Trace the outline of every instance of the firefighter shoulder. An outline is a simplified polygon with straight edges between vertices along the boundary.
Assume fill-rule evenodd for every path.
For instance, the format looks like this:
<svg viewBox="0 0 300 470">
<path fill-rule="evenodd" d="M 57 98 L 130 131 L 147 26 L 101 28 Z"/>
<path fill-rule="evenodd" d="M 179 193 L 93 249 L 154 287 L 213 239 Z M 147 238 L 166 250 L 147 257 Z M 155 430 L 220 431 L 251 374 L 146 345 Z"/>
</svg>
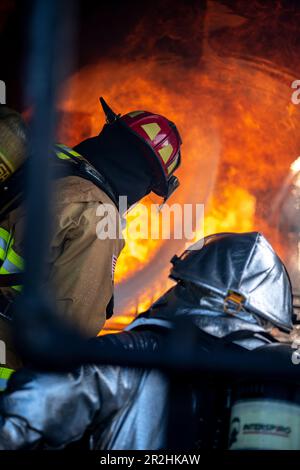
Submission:
<svg viewBox="0 0 300 470">
<path fill-rule="evenodd" d="M 88 336 L 95 336 L 101 330 L 106 318 L 106 309 L 113 294 L 113 278 L 112 261 L 118 257 L 124 245 L 123 237 L 108 238 L 102 239 L 98 237 L 97 226 L 101 219 L 97 214 L 99 206 L 104 204 L 110 207 L 110 211 L 105 216 L 107 223 L 115 226 L 117 235 L 119 231 L 119 215 L 116 207 L 106 193 L 89 181 L 77 176 L 68 176 L 54 182 L 55 208 L 52 218 L 53 234 L 52 232 L 48 261 L 48 271 L 46 281 L 53 289 L 58 306 L 58 312 L 67 317 L 80 327 L 81 331 Z M 13 246 L 13 256 L 23 252 L 23 240 L 24 210 L 23 206 L 12 211 L 2 225 L 10 233 L 14 233 Z M 18 285 L 11 289 L 21 289 Z"/>
<path fill-rule="evenodd" d="M 106 311 L 113 294 L 113 274 L 114 261 L 119 255 L 124 245 L 124 240 L 118 237 L 113 239 L 99 239 L 96 232 L 97 225 L 102 218 L 96 215 L 99 204 L 109 204 L 111 208 L 110 215 L 115 210 L 115 216 L 111 223 L 116 225 L 118 230 L 119 219 L 117 210 L 111 200 L 105 193 L 90 182 L 76 176 L 69 176 L 55 183 L 56 207 L 53 219 L 53 229 L 48 260 L 49 269 L 46 281 L 50 284 L 54 292 L 59 313 L 69 319 L 80 328 L 83 333 L 89 336 L 94 336 L 98 334 L 106 319 Z M 22 239 L 24 220 L 23 207 L 19 207 L 10 213 L 1 226 L 1 231 L 8 236 L 14 232 L 13 242 L 3 266 L 4 272 L 9 272 L 12 265 L 12 272 L 17 272 L 23 268 L 23 260 L 19 254 L 23 252 Z M 6 362 L 8 367 L 14 369 L 20 366 L 20 361 L 14 352 L 10 338 L 10 318 L 0 317 L 0 333 L 7 346 Z M 21 285 L 1 289 L 7 299 L 13 300 L 14 291 L 19 292 Z"/>
<path fill-rule="evenodd" d="M 111 200 L 104 179 L 98 184 L 97 176 L 87 178 L 85 168 L 76 169 L 84 164 L 84 159 L 77 153 L 65 146 L 59 145 L 55 151 L 59 168 L 54 186 L 55 209 L 52 221 L 53 231 L 49 250 L 47 283 L 52 286 L 58 306 L 58 312 L 68 318 L 80 328 L 83 333 L 89 336 L 97 335 L 104 324 L 113 295 L 113 267 L 124 245 L 119 229 L 119 216 L 115 201 Z M 11 207 L 4 207 L 5 212 L 0 225 L 0 255 L 1 263 L 0 272 L 2 280 L 7 275 L 14 275 L 23 271 L 24 263 L 22 256 L 23 248 L 24 204 L 13 204 L 20 189 L 12 186 L 10 177 L 21 171 L 26 157 L 26 129 L 20 115 L 6 107 L 0 107 L 0 131 L 1 137 L 0 158 L 2 190 L 10 192 Z M 22 286 L 13 284 L 9 287 L 6 281 L 1 289 L 0 337 L 6 348 L 6 366 L 0 368 L 0 388 L 4 388 L 5 383 L 13 371 L 21 365 L 20 359 L 16 353 L 12 341 L 10 330 L 13 298 L 21 291 Z M 101 219 L 97 214 L 99 205 L 110 205 L 110 210 L 106 216 L 115 227 L 117 236 L 113 238 L 100 239 L 97 235 L 97 225 Z M 70 161 L 74 162 L 74 169 Z M 87 171 L 92 167 L 88 165 Z"/>
<path fill-rule="evenodd" d="M 88 139 L 78 146 L 84 155 L 64 145 L 56 145 L 53 152 L 55 176 L 54 193 L 55 206 L 52 223 L 53 231 L 51 239 L 46 283 L 51 285 L 58 307 L 58 311 L 76 324 L 85 335 L 94 336 L 100 331 L 106 318 L 113 314 L 113 277 L 115 264 L 124 244 L 119 228 L 118 196 L 128 196 L 131 206 L 152 190 L 166 200 L 179 184 L 174 174 L 180 163 L 180 150 L 181 140 L 175 125 L 162 116 L 143 111 L 133 112 L 124 116 L 116 115 L 102 98 L 101 103 L 106 116 L 106 124 L 98 137 Z M 21 364 L 14 351 L 10 338 L 10 326 L 13 298 L 23 287 L 16 282 L 9 283 L 2 280 L 12 278 L 23 271 L 22 244 L 24 220 L 24 211 L 21 198 L 26 152 L 26 137 L 25 126 L 19 114 L 5 107 L 0 107 L 0 167 L 2 171 L 0 192 L 2 201 L 0 212 L 0 271 L 1 277 L 0 284 L 1 298 L 0 337 L 7 345 L 7 371 L 3 368 L 0 372 L 4 377 Z M 106 218 L 115 228 L 115 237 L 98 238 L 97 227 L 102 219 L 97 214 L 99 205 L 109 205 L 110 210 Z"/>
<path fill-rule="evenodd" d="M 217 349 L 222 356 L 222 347 L 232 347 L 239 359 L 242 350 L 251 357 L 253 351 L 271 354 L 275 361 L 279 353 L 289 362 L 293 351 L 290 346 L 280 344 L 273 335 L 275 326 L 288 333 L 292 326 L 292 299 L 290 282 L 284 266 L 265 238 L 257 232 L 242 234 L 220 234 L 208 237 L 202 243 L 172 260 L 171 277 L 177 282 L 148 311 L 140 315 L 123 333 L 97 338 L 106 351 L 108 345 L 135 351 L 161 351 L 165 344 L 166 335 L 174 328 L 174 320 L 191 321 L 199 333 L 198 342 L 205 352 L 209 364 L 211 350 Z M 131 449 L 154 450 L 167 448 L 168 404 L 169 400 L 168 380 L 164 373 L 157 370 L 116 366 L 104 366 L 88 365 L 68 374 L 52 374 L 23 369 L 13 375 L 6 390 L 0 397 L 0 411 L 2 418 L 0 429 L 0 441 L 3 449 L 29 448 L 39 443 L 56 448 L 81 439 L 87 429 L 91 429 L 93 448 L 111 450 Z M 299 449 L 300 415 L 299 384 L 273 383 L 268 381 L 259 385 L 245 381 L 239 384 L 225 383 L 224 390 L 233 390 L 229 398 L 216 415 L 217 404 L 223 403 L 218 394 L 224 392 L 219 382 L 215 388 L 216 400 L 211 402 L 212 387 L 207 388 L 204 380 L 184 397 L 185 405 L 190 402 L 191 414 L 199 425 L 196 441 L 191 443 L 190 448 L 256 448 Z M 228 414 L 228 402 L 231 408 L 230 431 L 224 417 Z M 56 407 L 48 406 L 55 399 Z M 214 434 L 209 433 L 208 429 L 214 429 Z"/>
</svg>

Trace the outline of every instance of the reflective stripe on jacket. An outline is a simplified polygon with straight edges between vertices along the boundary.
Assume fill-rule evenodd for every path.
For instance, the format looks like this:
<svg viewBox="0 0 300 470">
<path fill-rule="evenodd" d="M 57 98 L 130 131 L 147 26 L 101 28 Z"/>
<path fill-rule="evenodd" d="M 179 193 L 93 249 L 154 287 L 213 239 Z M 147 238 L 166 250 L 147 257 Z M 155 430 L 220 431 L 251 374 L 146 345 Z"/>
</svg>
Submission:
<svg viewBox="0 0 300 470">
<path fill-rule="evenodd" d="M 1 263 L 0 272 L 1 275 L 19 273 L 23 271 L 24 267 L 24 262 L 22 257 L 16 253 L 13 248 L 14 242 L 14 238 L 12 234 L 3 228 L 0 227 L 0 259 Z M 10 286 L 17 291 L 21 291 L 21 286 Z"/>
<path fill-rule="evenodd" d="M 7 383 L 14 370 L 9 368 L 4 367 L 0 367 L 0 392 L 5 390 L 7 385 Z"/>
</svg>

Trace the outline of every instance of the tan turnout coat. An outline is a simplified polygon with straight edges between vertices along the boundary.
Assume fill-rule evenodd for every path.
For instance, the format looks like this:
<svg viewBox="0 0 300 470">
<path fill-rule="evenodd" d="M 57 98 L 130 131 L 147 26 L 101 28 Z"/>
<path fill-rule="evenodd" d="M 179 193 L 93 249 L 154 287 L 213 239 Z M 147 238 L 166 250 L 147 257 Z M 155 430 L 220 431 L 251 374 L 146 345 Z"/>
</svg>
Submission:
<svg viewBox="0 0 300 470">
<path fill-rule="evenodd" d="M 78 326 L 83 333 L 89 336 L 96 336 L 103 326 L 106 318 L 106 308 L 113 294 L 113 272 L 116 259 L 119 255 L 124 245 L 123 237 L 99 239 L 96 230 L 101 218 L 96 212 L 100 204 L 109 204 L 113 207 L 114 217 L 113 223 L 117 224 L 117 236 L 119 228 L 119 215 L 116 208 L 110 198 L 99 188 L 89 181 L 77 176 L 68 176 L 56 181 L 54 189 L 55 201 L 52 219 L 52 233 L 50 247 L 47 283 L 52 289 L 53 295 L 57 303 L 58 313 L 69 319 L 72 323 Z M 9 231 L 13 230 L 14 240 L 13 248 L 17 254 L 22 255 L 24 216 L 24 208 L 20 207 L 11 212 L 0 226 Z M 11 343 L 10 332 L 10 322 L 0 318 L 0 339 L 6 341 L 7 361 L 6 366 L 14 369 L 21 365 Z M 11 289 L 1 289 L 5 296 L 11 296 L 13 292 Z"/>
</svg>

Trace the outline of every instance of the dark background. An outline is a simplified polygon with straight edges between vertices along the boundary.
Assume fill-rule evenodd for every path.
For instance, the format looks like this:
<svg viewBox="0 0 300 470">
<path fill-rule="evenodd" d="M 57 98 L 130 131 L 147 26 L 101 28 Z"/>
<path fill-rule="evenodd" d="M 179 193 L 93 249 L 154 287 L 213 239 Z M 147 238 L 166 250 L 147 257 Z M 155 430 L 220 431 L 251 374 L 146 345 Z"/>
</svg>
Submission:
<svg viewBox="0 0 300 470">
<path fill-rule="evenodd" d="M 78 2 L 78 12 L 71 71 L 98 61 L 107 56 L 130 60 L 155 54 L 184 57 L 188 64 L 200 58 L 193 55 L 193 40 L 200 40 L 208 0 L 152 0 L 148 2 L 137 0 L 120 0 L 98 1 L 84 0 Z M 290 67 L 295 71 L 300 69 L 294 53 L 300 45 L 299 23 L 300 2 L 296 0 L 262 0 L 258 1 L 236 0 L 221 0 L 217 2 L 231 9 L 234 13 L 244 16 L 248 19 L 247 26 L 241 27 L 238 40 L 231 33 L 229 26 L 220 27 L 210 33 L 210 40 L 216 50 L 220 47 L 224 52 L 224 43 L 229 53 L 257 55 L 277 62 L 279 67 Z M 7 83 L 7 101 L 12 106 L 22 110 L 22 97 L 28 48 L 28 37 L 29 19 L 32 7 L 32 1 L 24 0 L 0 0 L 0 46 L 1 68 L 0 79 Z M 194 23 L 196 17 L 202 18 L 196 30 Z M 285 45 L 285 51 L 278 56 L 277 51 L 282 49 L 283 40 Z"/>
</svg>

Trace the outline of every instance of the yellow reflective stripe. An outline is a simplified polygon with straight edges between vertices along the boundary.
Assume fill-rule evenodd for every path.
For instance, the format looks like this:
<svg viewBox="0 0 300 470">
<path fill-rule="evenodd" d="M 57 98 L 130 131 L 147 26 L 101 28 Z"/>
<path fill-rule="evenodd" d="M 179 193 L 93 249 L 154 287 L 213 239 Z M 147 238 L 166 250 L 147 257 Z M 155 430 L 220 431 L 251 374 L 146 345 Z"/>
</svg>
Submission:
<svg viewBox="0 0 300 470">
<path fill-rule="evenodd" d="M 142 125 L 141 126 L 147 134 L 152 141 L 153 141 L 158 134 L 160 132 L 161 128 L 157 123 L 150 123 Z"/>
<path fill-rule="evenodd" d="M 0 274 L 11 274 L 9 271 L 2 266 L 1 266 L 0 270 Z"/>
<path fill-rule="evenodd" d="M 0 268 L 0 274 L 10 274 L 17 273 L 23 270 L 24 266 L 24 261 L 22 257 L 16 253 L 12 246 L 14 242 L 14 239 L 8 231 L 0 227 L 0 244 L 3 246 L 0 246 L 0 257 L 3 262 L 2 266 Z M 22 290 L 22 285 L 17 285 L 15 286 L 9 286 L 18 292 Z"/>
<path fill-rule="evenodd" d="M 78 158 L 79 158 L 83 159 L 82 155 L 81 155 L 74 150 L 72 149 L 67 150 L 74 156 Z"/>
<path fill-rule="evenodd" d="M 0 227 L 0 237 L 5 240 L 6 243 L 8 243 L 10 239 L 11 236 L 9 232 L 6 230 Z"/>
<path fill-rule="evenodd" d="M 171 174 L 174 169 L 178 163 L 178 159 L 175 159 L 173 163 L 168 167 L 168 174 Z"/>
<path fill-rule="evenodd" d="M 5 259 L 7 251 L 9 244 L 10 236 L 9 232 L 2 228 L 0 228 L 0 259 L 3 261 Z"/>
<path fill-rule="evenodd" d="M 5 164 L 8 168 L 10 171 L 10 173 L 12 173 L 16 170 L 9 159 L 6 156 L 3 152 L 1 148 L 0 153 L 1 159 L 3 160 Z"/>
<path fill-rule="evenodd" d="M 6 261 L 6 259 L 17 268 L 17 272 L 24 269 L 24 262 L 22 257 L 16 253 L 14 249 L 12 247 L 14 243 L 14 239 L 12 236 L 9 242 L 8 248 L 5 259 Z M 12 271 L 10 272 L 14 272 L 16 271 Z M 5 263 L 6 262 L 2 263 L 5 264 Z"/>
<path fill-rule="evenodd" d="M 62 144 L 56 144 L 56 147 L 58 147 L 63 151 L 61 152 L 56 152 L 58 158 L 65 159 L 69 159 L 73 157 L 74 157 L 81 160 L 85 160 L 85 158 L 80 154 L 74 150 Z"/>
<path fill-rule="evenodd" d="M 4 367 L 0 367 L 0 379 L 4 379 L 8 380 L 10 377 L 15 371 L 12 369 Z"/>
<path fill-rule="evenodd" d="M 6 250 L 4 250 L 1 246 L 0 248 L 0 260 L 4 261 L 4 260 L 6 256 Z"/>
<path fill-rule="evenodd" d="M 57 157 L 63 160 L 66 159 L 64 160 L 68 159 L 71 159 L 71 157 L 62 152 L 56 152 Z"/>
<path fill-rule="evenodd" d="M 0 367 L 0 392 L 2 392 L 6 389 L 8 380 L 9 380 L 11 376 L 15 371 L 12 369 L 11 369 L 4 367 Z"/>
<path fill-rule="evenodd" d="M 10 248 L 7 255 L 7 259 L 19 269 L 19 270 L 23 270 L 24 266 L 24 262 L 23 258 L 16 253 L 12 248 Z"/>
<path fill-rule="evenodd" d="M 170 144 L 169 144 L 159 149 L 159 152 L 164 162 L 167 163 L 173 151 L 173 146 Z"/>
<path fill-rule="evenodd" d="M 23 287 L 22 285 L 18 285 L 16 286 L 11 286 L 12 289 L 15 290 L 20 293 L 21 292 L 22 292 Z"/>
</svg>

